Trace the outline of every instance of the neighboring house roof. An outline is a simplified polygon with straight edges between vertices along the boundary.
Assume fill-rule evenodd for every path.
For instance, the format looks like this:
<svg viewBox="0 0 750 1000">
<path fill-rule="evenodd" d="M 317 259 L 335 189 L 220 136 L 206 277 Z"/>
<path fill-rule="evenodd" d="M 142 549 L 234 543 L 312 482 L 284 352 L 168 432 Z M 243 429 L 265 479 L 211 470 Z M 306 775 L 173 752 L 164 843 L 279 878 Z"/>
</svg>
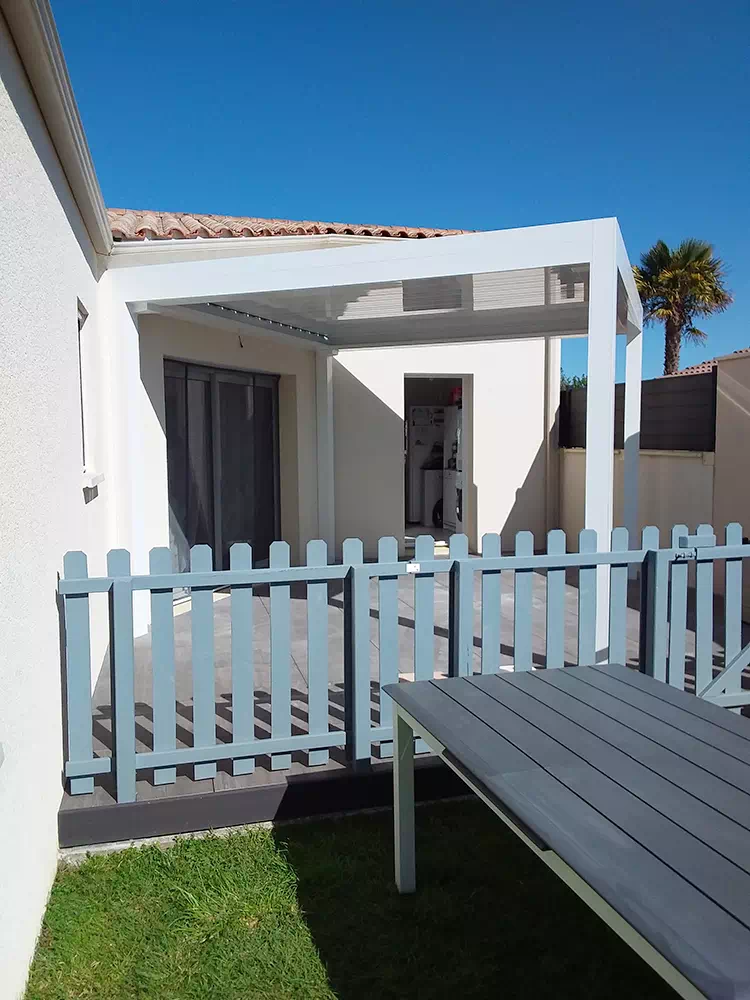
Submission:
<svg viewBox="0 0 750 1000">
<path fill-rule="evenodd" d="M 719 361 L 739 355 L 746 354 L 750 354 L 750 347 L 746 347 L 722 356 L 708 360 L 692 366 L 687 367 L 668 377 L 674 377 L 686 375 L 692 375 L 708 373 L 712 371 L 717 365 Z"/>
<path fill-rule="evenodd" d="M 315 221 L 299 221 L 250 217 L 234 217 L 219 215 L 202 215 L 121 209 L 107 209 L 109 220 L 115 241 L 133 241 L 208 238 L 320 235 L 343 235 L 381 237 L 426 238 L 466 233 L 469 230 L 412 227 L 356 225 Z"/>
</svg>

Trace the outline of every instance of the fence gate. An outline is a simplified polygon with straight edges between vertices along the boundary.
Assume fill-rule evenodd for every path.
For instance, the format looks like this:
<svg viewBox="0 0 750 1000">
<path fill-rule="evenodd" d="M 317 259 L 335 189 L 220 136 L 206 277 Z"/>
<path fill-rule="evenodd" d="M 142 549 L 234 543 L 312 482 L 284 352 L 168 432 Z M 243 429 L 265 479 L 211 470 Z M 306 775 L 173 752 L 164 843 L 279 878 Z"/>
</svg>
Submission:
<svg viewBox="0 0 750 1000">
<path fill-rule="evenodd" d="M 734 709 L 750 704 L 750 676 L 743 681 L 743 673 L 750 665 L 750 643 L 743 644 L 743 560 L 750 559 L 750 544 L 743 538 L 741 525 L 734 523 L 726 527 L 724 544 L 718 544 L 712 525 L 700 525 L 692 535 L 686 525 L 676 525 L 672 530 L 671 547 L 649 551 L 644 561 L 642 583 L 641 646 L 644 671 L 676 687 L 693 691 L 698 696 L 723 707 Z M 685 645 L 689 628 L 695 631 L 695 647 L 691 650 Z M 723 647 L 723 652 L 714 648 L 714 627 Z M 723 609 L 715 599 L 715 592 L 724 594 Z M 694 606 L 688 606 L 688 591 L 694 592 Z M 715 622 L 717 607 L 724 621 Z"/>
</svg>

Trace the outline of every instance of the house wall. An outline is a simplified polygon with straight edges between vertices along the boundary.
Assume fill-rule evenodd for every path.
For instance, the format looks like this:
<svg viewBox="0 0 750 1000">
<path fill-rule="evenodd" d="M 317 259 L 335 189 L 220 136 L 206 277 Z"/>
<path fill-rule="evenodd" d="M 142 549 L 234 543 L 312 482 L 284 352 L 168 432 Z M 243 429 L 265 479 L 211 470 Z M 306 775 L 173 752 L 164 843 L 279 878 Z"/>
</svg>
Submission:
<svg viewBox="0 0 750 1000">
<path fill-rule="evenodd" d="M 139 507 L 145 519 L 142 535 L 146 548 L 169 544 L 168 509 L 163 362 L 165 357 L 217 366 L 279 374 L 279 424 L 281 537 L 290 543 L 293 561 L 298 561 L 307 541 L 318 536 L 315 374 L 315 352 L 277 335 L 239 333 L 156 314 L 146 314 L 138 318 L 141 381 L 145 391 L 142 397 L 142 434 L 145 474 L 144 487 L 148 493 Z"/>
<path fill-rule="evenodd" d="M 714 493 L 714 507 L 716 523 L 722 525 L 734 521 L 742 523 L 746 535 L 750 535 L 750 403 L 750 355 L 745 355 L 720 361 L 718 365 L 716 419 L 716 447 Z"/>
<path fill-rule="evenodd" d="M 404 377 L 408 375 L 462 376 L 464 380 L 464 425 L 468 453 L 464 457 L 467 527 L 472 548 L 485 532 L 504 531 L 507 541 L 517 530 L 528 529 L 543 535 L 547 517 L 545 436 L 545 394 L 551 391 L 544 377 L 549 358 L 544 341 L 507 341 L 468 344 L 340 351 L 333 361 L 336 533 L 338 546 L 348 536 L 363 537 L 368 555 L 375 555 L 378 537 L 392 535 L 404 539 Z M 559 344 L 552 342 L 552 368 L 559 369 Z"/>
<path fill-rule="evenodd" d="M 60 626 L 54 591 L 66 549 L 81 549 L 94 554 L 90 571 L 102 572 L 109 512 L 109 484 L 105 479 L 91 503 L 83 502 L 77 334 L 77 300 L 90 312 L 83 335 L 85 408 L 90 463 L 106 473 L 103 440 L 96 435 L 100 422 L 99 374 L 101 369 L 95 295 L 97 262 L 14 45 L 0 15 L 0 373 L 0 435 L 4 458 L 0 489 L 3 537 L 13 542 L 0 547 L 0 635 L 2 639 L 2 696 L 0 700 L 0 994 L 5 998 L 20 997 L 57 861 L 57 811 L 61 797 L 62 735 L 60 671 Z M 94 615 L 93 659 L 101 658 L 106 639 L 103 619 Z"/>
<path fill-rule="evenodd" d="M 683 523 L 694 529 L 699 523 L 713 523 L 714 455 L 710 452 L 662 451 L 641 450 L 639 480 L 639 530 L 648 525 L 657 525 L 660 529 L 662 541 L 668 542 L 673 524 Z M 586 449 L 560 449 L 560 525 L 568 536 L 568 547 L 577 550 L 577 536 L 584 526 L 585 470 Z M 614 526 L 623 525 L 623 451 L 618 449 L 615 453 L 614 493 Z"/>
<path fill-rule="evenodd" d="M 741 355 L 719 361 L 717 379 L 716 428 L 716 446 L 714 488 L 714 522 L 720 537 L 725 524 L 738 521 L 743 527 L 744 537 L 750 536 L 750 409 L 750 355 Z M 743 575 L 743 609 L 746 619 L 750 621 L 750 572 L 746 563 Z M 719 578 L 717 584 L 720 589 L 724 582 Z"/>
</svg>

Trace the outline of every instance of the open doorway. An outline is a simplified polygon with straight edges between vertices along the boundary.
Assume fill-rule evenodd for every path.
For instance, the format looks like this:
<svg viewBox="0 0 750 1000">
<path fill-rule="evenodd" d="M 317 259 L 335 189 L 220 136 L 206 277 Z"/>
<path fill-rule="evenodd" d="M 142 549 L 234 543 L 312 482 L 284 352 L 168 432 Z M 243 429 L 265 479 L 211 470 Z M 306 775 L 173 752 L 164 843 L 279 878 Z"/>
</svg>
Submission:
<svg viewBox="0 0 750 1000">
<path fill-rule="evenodd" d="M 446 547 L 450 535 L 464 531 L 464 500 L 462 434 L 463 424 L 462 376 L 404 376 L 405 478 L 405 537 L 407 549 L 412 547 L 418 534 L 432 534 L 439 546 Z"/>
</svg>

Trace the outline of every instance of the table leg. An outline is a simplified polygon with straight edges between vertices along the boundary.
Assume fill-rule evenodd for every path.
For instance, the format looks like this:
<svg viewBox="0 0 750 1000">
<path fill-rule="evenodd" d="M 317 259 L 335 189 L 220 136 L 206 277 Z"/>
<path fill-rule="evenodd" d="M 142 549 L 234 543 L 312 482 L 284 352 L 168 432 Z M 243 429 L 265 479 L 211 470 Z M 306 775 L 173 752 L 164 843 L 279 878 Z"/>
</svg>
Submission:
<svg viewBox="0 0 750 1000">
<path fill-rule="evenodd" d="M 400 893 L 411 893 L 415 891 L 415 845 L 414 820 L 414 733 L 395 705 L 393 760 L 394 796 L 395 882 Z"/>
</svg>

